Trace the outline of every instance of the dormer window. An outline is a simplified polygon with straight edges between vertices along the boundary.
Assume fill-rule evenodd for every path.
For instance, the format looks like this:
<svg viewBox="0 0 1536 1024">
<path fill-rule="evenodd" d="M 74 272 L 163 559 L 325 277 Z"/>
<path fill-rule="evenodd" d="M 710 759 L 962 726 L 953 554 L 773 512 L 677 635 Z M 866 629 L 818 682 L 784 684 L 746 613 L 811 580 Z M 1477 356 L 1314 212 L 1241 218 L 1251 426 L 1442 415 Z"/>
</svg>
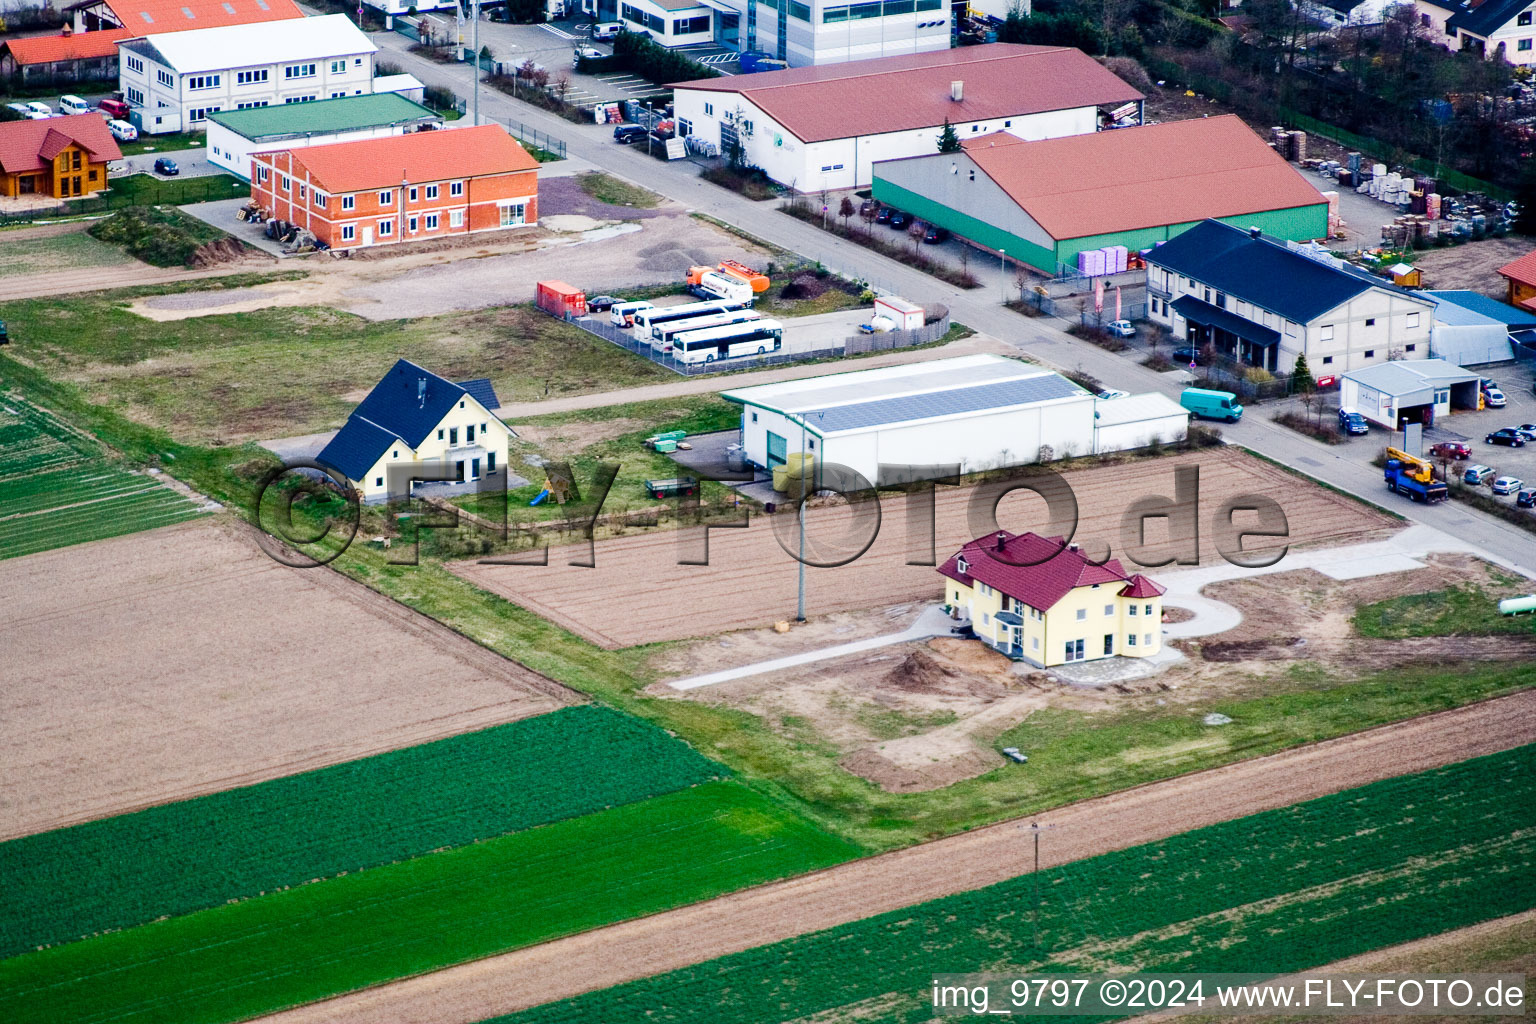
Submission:
<svg viewBox="0 0 1536 1024">
<path fill-rule="evenodd" d="M 964 556 L 960 556 L 957 561 L 957 570 L 963 574 L 968 574 L 968 564 Z"/>
</svg>

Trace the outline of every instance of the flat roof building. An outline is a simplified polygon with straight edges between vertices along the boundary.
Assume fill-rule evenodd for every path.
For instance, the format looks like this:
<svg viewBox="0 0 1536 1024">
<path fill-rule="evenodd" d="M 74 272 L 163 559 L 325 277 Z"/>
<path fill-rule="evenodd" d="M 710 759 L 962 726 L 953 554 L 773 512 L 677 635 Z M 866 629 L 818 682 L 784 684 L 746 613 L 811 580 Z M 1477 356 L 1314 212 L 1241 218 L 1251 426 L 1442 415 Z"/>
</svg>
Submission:
<svg viewBox="0 0 1536 1024">
<path fill-rule="evenodd" d="M 864 370 L 725 391 L 721 397 L 742 406 L 742 439 L 749 462 L 766 470 L 784 464 L 792 451 L 813 457 L 820 473 L 828 465 L 844 466 L 871 485 L 913 478 L 905 467 L 951 466 L 965 473 L 1036 462 L 1044 445 L 1053 454 L 1092 452 L 1095 397 L 1063 376 L 1021 361 L 994 355 L 978 355 Z"/>
<path fill-rule="evenodd" d="M 442 127 L 443 117 L 398 93 L 386 92 L 303 103 L 215 112 L 208 115 L 207 148 L 211 162 L 249 180 L 253 154 L 281 149 L 292 149 L 403 134 Z"/>
<path fill-rule="evenodd" d="M 934 153 L 946 119 L 963 140 L 1001 131 L 1032 140 L 1094 133 L 1101 120 L 1100 108 L 1140 104 L 1145 96 L 1081 51 L 1066 47 L 990 44 L 937 52 L 734 76 L 674 84 L 674 110 L 680 135 L 700 135 L 728 157 L 737 149 L 742 162 L 760 167 L 774 180 L 804 193 L 869 185 L 874 162 Z"/>
<path fill-rule="evenodd" d="M 1409 362 L 1389 362 L 1353 370 L 1342 375 L 1340 383 L 1340 408 L 1353 409 L 1369 420 L 1393 431 L 1415 422 L 1430 427 L 1437 416 L 1450 414 L 1454 409 L 1477 410 L 1480 375 L 1442 359 L 1431 358 Z"/>
</svg>

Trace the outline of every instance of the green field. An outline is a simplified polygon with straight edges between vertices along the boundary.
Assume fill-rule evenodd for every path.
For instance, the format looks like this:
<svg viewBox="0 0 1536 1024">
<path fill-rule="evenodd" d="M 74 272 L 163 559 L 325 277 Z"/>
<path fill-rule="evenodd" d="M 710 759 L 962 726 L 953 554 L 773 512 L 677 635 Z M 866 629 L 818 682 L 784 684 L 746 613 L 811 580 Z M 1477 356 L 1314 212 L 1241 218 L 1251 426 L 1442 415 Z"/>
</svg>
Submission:
<svg viewBox="0 0 1536 1024">
<path fill-rule="evenodd" d="M 0 843 L 0 877 L 6 878 L 6 899 L 0 907 L 0 957 L 171 916 L 472 843 L 633 802 L 724 777 L 727 771 L 651 725 L 605 708 L 582 705 L 497 727 L 244 787 Z"/>
<path fill-rule="evenodd" d="M 934 973 L 1058 971 L 1290 972 L 1536 907 L 1536 748 L 1530 746 L 1425 773 L 1394 779 L 1042 872 L 1038 948 L 1032 930 L 1036 879 L 1031 875 L 495 1020 L 500 1024 L 601 1021 L 605 1024 L 748 1024 L 777 1021 L 915 1024 L 933 1019 L 928 990 Z"/>
<path fill-rule="evenodd" d="M 504 403 L 677 380 L 670 371 L 526 305 L 408 320 L 376 321 L 321 307 L 284 307 L 156 322 L 126 309 L 125 293 L 53 297 L 5 303 L 4 317 L 14 338 L 25 340 L 27 361 L 43 373 L 75 382 L 89 400 L 184 441 L 202 445 L 287 436 L 336 428 L 398 358 L 411 359 L 451 380 L 490 376 Z M 193 291 L 211 286 L 187 281 L 185 287 L 156 292 Z M 260 278 L 242 282 L 260 289 Z"/>
<path fill-rule="evenodd" d="M 1356 610 L 1354 617 L 1355 630 L 1364 636 L 1392 639 L 1421 636 L 1527 634 L 1536 633 L 1536 615 L 1508 616 L 1500 614 L 1497 605 L 1503 594 L 1491 594 L 1478 585 L 1455 586 L 1443 591 L 1401 596 L 1362 606 Z"/>
<path fill-rule="evenodd" d="M 80 230 L 43 237 L 12 239 L 0 234 L 0 277 L 47 273 L 60 270 L 123 265 L 132 261 L 120 248 L 98 241 Z"/>
<path fill-rule="evenodd" d="M 150 477 L 129 472 L 105 462 L 97 444 L 54 416 L 10 394 L 0 395 L 0 560 L 183 521 L 204 514 L 198 504 Z"/>
<path fill-rule="evenodd" d="M 720 781 L 519 833 L 0 961 L 0 1019 L 10 1024 L 56 1024 L 61 1021 L 229 1022 L 649 913 L 845 860 L 860 852 L 734 781 Z M 619 765 L 643 775 L 648 765 L 615 752 Z"/>
</svg>

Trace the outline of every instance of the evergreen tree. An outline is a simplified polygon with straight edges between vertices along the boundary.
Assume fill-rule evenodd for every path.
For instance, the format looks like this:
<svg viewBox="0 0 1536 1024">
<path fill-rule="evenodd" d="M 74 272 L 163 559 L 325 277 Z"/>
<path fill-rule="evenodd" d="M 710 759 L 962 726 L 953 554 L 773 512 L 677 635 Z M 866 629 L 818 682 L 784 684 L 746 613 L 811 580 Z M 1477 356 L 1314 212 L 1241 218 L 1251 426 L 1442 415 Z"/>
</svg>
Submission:
<svg viewBox="0 0 1536 1024">
<path fill-rule="evenodd" d="M 961 151 L 962 147 L 954 127 L 946 116 L 938 142 L 938 153 L 953 153 Z"/>
<path fill-rule="evenodd" d="M 1300 394 L 1309 394 L 1316 390 L 1316 383 L 1304 354 L 1299 354 L 1292 375 L 1293 390 Z"/>
<path fill-rule="evenodd" d="M 1515 197 L 1519 208 L 1513 227 L 1516 232 L 1524 235 L 1536 237 L 1536 160 L 1527 160 L 1519 181 Z"/>
</svg>

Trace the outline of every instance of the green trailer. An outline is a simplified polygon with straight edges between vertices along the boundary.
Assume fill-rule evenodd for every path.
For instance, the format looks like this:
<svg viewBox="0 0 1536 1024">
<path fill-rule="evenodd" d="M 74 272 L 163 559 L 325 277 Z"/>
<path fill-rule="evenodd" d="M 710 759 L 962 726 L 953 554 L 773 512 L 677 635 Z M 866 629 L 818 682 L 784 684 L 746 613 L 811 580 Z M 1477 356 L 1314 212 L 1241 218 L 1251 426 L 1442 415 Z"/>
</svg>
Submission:
<svg viewBox="0 0 1536 1024">
<path fill-rule="evenodd" d="M 645 439 L 643 443 L 645 447 L 657 450 L 675 451 L 677 442 L 684 440 L 687 436 L 686 430 L 674 430 L 653 435 Z M 663 448 L 663 446 L 670 444 L 671 448 Z"/>
<path fill-rule="evenodd" d="M 697 478 L 690 477 L 677 477 L 679 478 L 649 480 L 645 481 L 645 486 L 648 496 L 654 499 L 663 499 L 680 495 L 690 496 L 696 493 L 698 486 Z"/>
</svg>

